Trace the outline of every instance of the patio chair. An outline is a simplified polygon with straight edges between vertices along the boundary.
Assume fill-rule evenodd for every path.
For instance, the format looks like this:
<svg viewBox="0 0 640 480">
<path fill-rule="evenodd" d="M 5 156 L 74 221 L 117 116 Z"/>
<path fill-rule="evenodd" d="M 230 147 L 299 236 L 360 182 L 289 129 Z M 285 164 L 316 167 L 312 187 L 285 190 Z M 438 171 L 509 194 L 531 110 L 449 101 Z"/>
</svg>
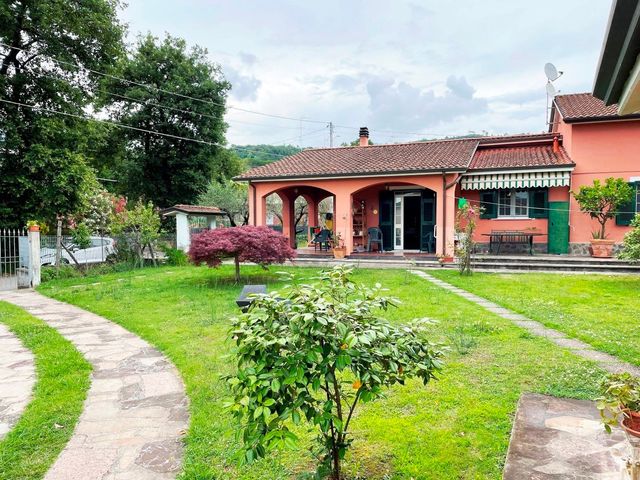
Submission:
<svg viewBox="0 0 640 480">
<path fill-rule="evenodd" d="M 312 241 L 314 244 L 314 252 L 319 247 L 321 251 L 324 249 L 329 250 L 332 242 L 331 231 L 326 229 L 322 229 L 318 234 L 316 234 Z"/>
<path fill-rule="evenodd" d="M 424 236 L 424 242 L 423 242 L 427 247 L 427 251 L 430 253 L 435 251 L 435 238 L 433 232 L 427 232 Z"/>
<path fill-rule="evenodd" d="M 378 251 L 382 252 L 384 250 L 383 243 L 383 238 L 382 231 L 377 227 L 371 227 L 367 229 L 367 251 L 370 252 L 372 251 L 371 246 L 376 243 L 380 246 Z"/>
</svg>

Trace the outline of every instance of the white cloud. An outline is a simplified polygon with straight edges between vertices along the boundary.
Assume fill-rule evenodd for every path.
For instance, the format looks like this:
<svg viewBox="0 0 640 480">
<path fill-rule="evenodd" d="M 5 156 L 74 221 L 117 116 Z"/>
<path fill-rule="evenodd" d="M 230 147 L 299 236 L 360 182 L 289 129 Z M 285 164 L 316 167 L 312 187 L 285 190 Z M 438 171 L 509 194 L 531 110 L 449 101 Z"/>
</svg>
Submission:
<svg viewBox="0 0 640 480">
<path fill-rule="evenodd" d="M 333 122 L 350 128 L 336 130 L 343 141 L 355 138 L 358 126 L 399 131 L 455 134 L 485 130 L 494 133 L 538 132 L 545 129 L 544 63 L 552 61 L 566 74 L 555 83 L 564 92 L 589 91 L 592 83 L 611 0 L 591 0 L 587 9 L 582 0 L 539 0 L 535 2 L 497 0 L 445 2 L 361 0 L 350 1 L 327 0 L 321 5 L 293 0 L 259 1 L 211 0 L 135 0 L 121 13 L 132 35 L 145 30 L 160 36 L 166 31 L 209 49 L 211 59 L 225 65 L 224 73 L 233 84 L 230 103 L 251 110 L 293 117 Z M 288 121 L 230 110 L 227 119 L 231 126 L 227 135 L 231 143 L 272 143 L 297 135 L 305 145 L 326 145 L 326 133 L 310 134 L 323 124 Z M 371 133 L 380 141 L 401 141 L 417 138 L 412 135 Z"/>
</svg>

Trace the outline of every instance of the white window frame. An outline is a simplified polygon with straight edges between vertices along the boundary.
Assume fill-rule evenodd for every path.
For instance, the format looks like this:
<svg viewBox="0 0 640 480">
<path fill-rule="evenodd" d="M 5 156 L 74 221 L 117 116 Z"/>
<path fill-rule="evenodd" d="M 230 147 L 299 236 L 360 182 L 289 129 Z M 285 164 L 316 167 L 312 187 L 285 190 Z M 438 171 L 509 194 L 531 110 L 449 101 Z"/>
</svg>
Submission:
<svg viewBox="0 0 640 480">
<path fill-rule="evenodd" d="M 511 189 L 507 190 L 499 190 L 498 195 L 497 218 L 502 219 L 525 219 L 529 218 L 529 194 L 528 190 L 516 189 Z M 517 193 L 524 193 L 526 196 L 526 213 L 518 215 L 515 213 L 517 209 L 522 207 L 516 205 L 516 201 Z M 510 192 L 510 204 L 503 204 L 501 200 L 503 192 Z M 502 214 L 501 210 L 503 205 L 509 205 L 509 214 Z"/>
</svg>

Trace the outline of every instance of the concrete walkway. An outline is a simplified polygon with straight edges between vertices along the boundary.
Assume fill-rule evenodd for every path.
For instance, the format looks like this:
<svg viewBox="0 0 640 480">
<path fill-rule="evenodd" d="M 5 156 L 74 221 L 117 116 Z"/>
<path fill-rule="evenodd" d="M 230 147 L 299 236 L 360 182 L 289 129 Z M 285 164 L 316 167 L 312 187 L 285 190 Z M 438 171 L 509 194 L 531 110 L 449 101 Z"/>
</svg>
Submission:
<svg viewBox="0 0 640 480">
<path fill-rule="evenodd" d="M 160 352 L 138 337 L 112 322 L 76 307 L 45 297 L 33 291 L 0 292 L 0 299 L 15 304 L 54 327 L 66 338 L 71 341 L 93 366 L 90 389 L 81 416 L 71 439 L 46 476 L 44 480 L 128 480 L 173 479 L 180 469 L 182 457 L 182 435 L 188 426 L 187 399 L 182 381 L 177 370 Z"/>
<path fill-rule="evenodd" d="M 7 434 L 19 419 L 22 413 L 32 398 L 32 392 L 36 378 L 34 360 L 33 355 L 9 329 L 6 325 L 0 323 L 0 441 Z"/>
<path fill-rule="evenodd" d="M 527 330 L 533 335 L 546 338 L 557 345 L 571 350 L 576 355 L 588 360 L 595 361 L 602 369 L 611 373 L 628 372 L 634 375 L 640 376 L 640 368 L 623 361 L 612 355 L 595 350 L 590 345 L 579 340 L 568 337 L 563 333 L 545 326 L 539 322 L 530 319 L 474 294 L 443 281 L 419 270 L 411 270 L 412 273 L 432 283 L 464 298 L 503 318 L 511 321 L 515 324 Z"/>
</svg>

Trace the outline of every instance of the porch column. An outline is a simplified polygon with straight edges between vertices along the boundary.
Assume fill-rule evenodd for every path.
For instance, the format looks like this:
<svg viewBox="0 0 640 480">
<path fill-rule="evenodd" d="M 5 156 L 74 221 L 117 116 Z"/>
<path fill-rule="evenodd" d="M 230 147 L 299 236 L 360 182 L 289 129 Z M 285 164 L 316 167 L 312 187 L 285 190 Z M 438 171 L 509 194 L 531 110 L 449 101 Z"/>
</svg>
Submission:
<svg viewBox="0 0 640 480">
<path fill-rule="evenodd" d="M 436 253 L 440 255 L 454 255 L 454 244 L 455 228 L 456 210 L 455 185 L 446 190 L 447 181 L 454 177 L 443 177 L 443 183 L 441 188 L 437 194 L 437 203 L 438 205 L 436 219 L 438 237 L 436 243 Z"/>
<path fill-rule="evenodd" d="M 255 226 L 259 225 L 257 222 L 257 218 L 259 218 L 256 211 L 255 211 L 258 207 L 256 199 L 256 186 L 249 182 L 248 185 L 248 205 L 249 215 L 248 224 Z"/>
<path fill-rule="evenodd" d="M 256 226 L 266 226 L 266 215 L 267 211 L 266 202 L 266 196 L 259 195 L 254 203 L 250 203 L 250 213 L 254 208 L 255 204 L 255 211 L 251 217 L 250 215 L 250 224 Z M 251 202 L 251 195 L 248 200 Z"/>
<path fill-rule="evenodd" d="M 352 196 L 350 192 L 336 194 L 334 198 L 334 230 L 340 237 L 346 249 L 346 254 L 349 255 L 353 250 L 352 221 Z"/>
<path fill-rule="evenodd" d="M 282 233 L 284 236 L 289 238 L 290 247 L 295 248 L 295 223 L 294 205 L 295 201 L 290 199 L 287 195 L 282 193 L 278 193 L 282 201 Z"/>
<path fill-rule="evenodd" d="M 305 196 L 305 200 L 307 201 L 307 219 L 308 227 L 315 227 L 319 225 L 318 212 L 318 202 L 316 197 L 309 196 Z M 311 228 L 307 228 L 307 233 L 308 241 L 312 241 L 312 237 Z"/>
</svg>

